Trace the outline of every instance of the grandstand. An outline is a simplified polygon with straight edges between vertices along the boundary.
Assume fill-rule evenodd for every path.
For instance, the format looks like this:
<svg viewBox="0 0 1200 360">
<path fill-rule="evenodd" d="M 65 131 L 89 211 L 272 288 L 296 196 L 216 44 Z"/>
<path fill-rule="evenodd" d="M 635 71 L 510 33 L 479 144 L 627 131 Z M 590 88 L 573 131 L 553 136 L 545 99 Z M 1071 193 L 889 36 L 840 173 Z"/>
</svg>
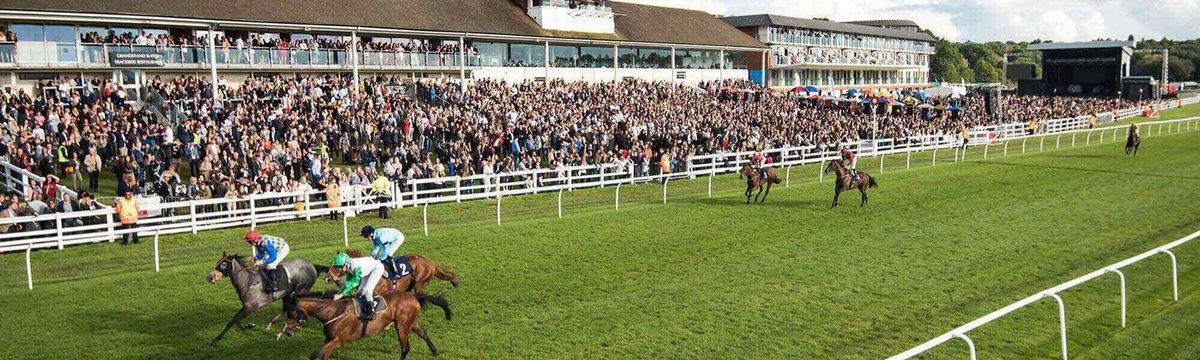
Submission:
<svg viewBox="0 0 1200 360">
<path fill-rule="evenodd" d="M 111 76 L 135 93 L 140 85 L 153 76 L 201 75 L 236 83 L 251 74 L 340 71 L 355 75 L 394 74 L 409 78 L 447 77 L 504 79 L 510 81 L 551 78 L 599 82 L 630 78 L 688 83 L 747 78 L 747 53 L 758 54 L 766 49 L 761 43 L 703 12 L 618 2 L 576 6 L 575 2 L 487 0 L 425 1 L 290 2 L 253 2 L 227 1 L 192 3 L 165 1 L 122 2 L 0 1 L 0 22 L 16 38 L 0 44 L 0 66 L 6 85 L 27 87 L 58 72 Z"/>
<path fill-rule="evenodd" d="M 751 68 L 767 71 L 754 73 L 757 81 L 778 88 L 817 86 L 836 94 L 850 89 L 899 88 L 920 89 L 928 86 L 929 60 L 934 52 L 933 37 L 923 31 L 912 21 L 888 20 L 840 22 L 818 19 L 807 19 L 768 14 L 723 17 L 729 24 L 767 44 L 771 50 L 765 66 Z"/>
</svg>

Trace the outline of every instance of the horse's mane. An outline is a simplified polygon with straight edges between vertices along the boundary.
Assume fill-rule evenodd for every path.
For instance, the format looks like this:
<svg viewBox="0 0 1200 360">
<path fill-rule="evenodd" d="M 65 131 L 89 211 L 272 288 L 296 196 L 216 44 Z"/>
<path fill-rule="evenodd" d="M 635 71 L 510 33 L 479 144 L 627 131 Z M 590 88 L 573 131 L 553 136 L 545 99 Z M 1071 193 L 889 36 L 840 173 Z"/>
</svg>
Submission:
<svg viewBox="0 0 1200 360">
<path fill-rule="evenodd" d="M 362 251 L 355 249 L 348 249 L 344 251 L 344 252 L 352 258 L 356 258 L 361 257 L 363 256 Z"/>
<path fill-rule="evenodd" d="M 234 253 L 236 254 L 228 255 L 229 258 L 239 263 L 240 267 L 247 268 L 252 265 L 249 261 L 249 257 L 240 254 Z"/>
</svg>

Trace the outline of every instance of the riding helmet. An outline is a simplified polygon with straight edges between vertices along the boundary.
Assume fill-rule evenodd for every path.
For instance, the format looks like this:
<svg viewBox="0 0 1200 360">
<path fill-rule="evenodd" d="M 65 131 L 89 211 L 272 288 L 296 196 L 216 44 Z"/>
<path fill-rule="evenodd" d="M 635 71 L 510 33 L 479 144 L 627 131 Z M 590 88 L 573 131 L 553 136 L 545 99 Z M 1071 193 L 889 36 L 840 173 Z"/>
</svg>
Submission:
<svg viewBox="0 0 1200 360">
<path fill-rule="evenodd" d="M 254 243 L 258 242 L 261 238 L 261 237 L 260 233 L 255 230 L 251 230 L 247 232 L 245 236 L 245 240 L 249 242 Z"/>
<path fill-rule="evenodd" d="M 375 230 L 372 226 L 368 225 L 362 227 L 361 232 L 361 236 L 365 237 L 369 237 Z"/>
<path fill-rule="evenodd" d="M 346 265 L 350 261 L 350 256 L 344 252 L 339 252 L 333 260 L 332 266 L 337 267 L 341 267 Z"/>
</svg>

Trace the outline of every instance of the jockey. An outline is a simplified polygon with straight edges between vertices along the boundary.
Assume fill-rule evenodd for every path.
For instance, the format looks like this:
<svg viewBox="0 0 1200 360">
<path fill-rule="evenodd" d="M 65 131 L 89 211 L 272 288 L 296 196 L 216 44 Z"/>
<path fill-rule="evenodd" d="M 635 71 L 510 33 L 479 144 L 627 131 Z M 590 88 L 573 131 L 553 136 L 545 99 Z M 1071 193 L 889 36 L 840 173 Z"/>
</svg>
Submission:
<svg viewBox="0 0 1200 360">
<path fill-rule="evenodd" d="M 766 181 L 767 178 L 766 167 L 765 165 L 770 163 L 770 158 L 765 155 L 761 149 L 754 151 L 751 160 L 751 164 L 754 169 L 758 174 L 759 177 L 759 181 Z"/>
<path fill-rule="evenodd" d="M 371 257 L 384 261 L 390 259 L 398 249 L 405 242 L 405 237 L 403 233 L 396 229 L 392 228 L 382 228 L 376 229 L 369 225 L 361 228 L 361 235 L 368 240 L 372 242 L 373 246 Z"/>
<path fill-rule="evenodd" d="M 1130 124 L 1130 132 L 1132 137 L 1135 138 L 1140 138 L 1140 125 L 1139 125 L 1135 122 Z"/>
<path fill-rule="evenodd" d="M 288 254 L 290 249 L 287 243 L 284 239 L 273 236 L 264 236 L 254 230 L 249 230 L 245 236 L 245 240 L 254 248 L 256 261 L 261 264 L 261 271 L 264 282 L 264 289 L 268 294 L 279 291 L 278 282 L 280 273 L 277 267 L 284 260 Z"/>
<path fill-rule="evenodd" d="M 343 252 L 337 254 L 334 259 L 331 268 L 337 268 L 342 270 L 345 281 L 340 292 L 332 297 L 335 301 L 352 294 L 357 294 L 363 311 L 360 311 L 360 318 L 365 321 L 373 320 L 375 304 L 373 290 L 384 275 L 385 270 L 380 262 L 370 257 L 351 258 L 348 254 Z"/>
<path fill-rule="evenodd" d="M 858 181 L 858 174 L 856 169 L 857 163 L 857 158 L 855 153 L 850 150 L 848 146 L 843 146 L 840 152 L 842 159 L 847 162 L 847 165 L 851 173 L 852 177 L 854 181 Z"/>
</svg>

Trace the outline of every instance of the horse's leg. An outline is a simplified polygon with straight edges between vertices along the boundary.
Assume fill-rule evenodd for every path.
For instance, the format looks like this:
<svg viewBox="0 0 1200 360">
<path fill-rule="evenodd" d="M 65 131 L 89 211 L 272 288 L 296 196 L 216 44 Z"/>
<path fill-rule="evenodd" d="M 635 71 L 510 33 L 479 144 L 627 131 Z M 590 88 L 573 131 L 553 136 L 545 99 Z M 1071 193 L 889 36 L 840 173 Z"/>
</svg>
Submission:
<svg viewBox="0 0 1200 360">
<path fill-rule="evenodd" d="M 269 320 L 266 324 L 264 328 L 264 331 L 270 331 L 274 323 L 278 321 L 285 315 L 286 309 L 285 312 L 280 312 L 282 313 L 277 314 Z"/>
<path fill-rule="evenodd" d="M 226 334 L 235 324 L 240 325 L 241 320 L 248 316 L 253 310 L 244 305 L 242 309 L 237 313 L 234 316 L 227 324 L 220 334 L 209 343 L 210 346 L 215 346 Z"/>
<path fill-rule="evenodd" d="M 417 334 L 420 338 L 424 340 L 431 352 L 433 356 L 438 356 L 438 351 L 436 347 L 431 340 L 424 329 L 422 328 L 414 321 L 412 329 L 413 333 Z"/>
<path fill-rule="evenodd" d="M 754 198 L 755 201 L 758 202 L 759 198 L 762 194 L 764 190 L 764 188 L 761 184 L 759 187 L 758 185 L 758 191 Z"/>
<path fill-rule="evenodd" d="M 747 199 L 746 202 L 747 205 L 750 204 L 750 199 L 752 191 L 752 187 L 748 186 L 748 187 L 745 193 L 746 199 Z"/>
<path fill-rule="evenodd" d="M 869 200 L 868 197 L 866 187 L 865 185 L 860 185 L 859 188 L 861 195 L 861 200 L 860 207 L 865 207 Z"/>
<path fill-rule="evenodd" d="M 840 189 L 835 189 L 835 195 L 833 199 L 833 202 L 830 209 L 835 208 L 838 206 L 838 202 L 840 195 Z"/>
<path fill-rule="evenodd" d="M 765 187 L 766 192 L 764 194 L 762 198 L 759 202 L 764 204 L 766 199 L 769 195 L 771 187 L 771 183 L 767 182 Z"/>
<path fill-rule="evenodd" d="M 326 341 L 322 346 L 312 352 L 309 356 L 310 359 L 315 359 L 320 358 L 326 360 L 330 359 L 332 352 L 341 347 L 341 342 L 340 340 L 336 338 L 331 338 Z"/>
<path fill-rule="evenodd" d="M 405 360 L 411 348 L 409 341 L 409 332 L 406 330 L 402 330 L 402 326 L 400 326 L 400 322 L 398 320 L 394 323 L 397 331 L 399 345 L 401 349 L 401 360 Z"/>
</svg>

